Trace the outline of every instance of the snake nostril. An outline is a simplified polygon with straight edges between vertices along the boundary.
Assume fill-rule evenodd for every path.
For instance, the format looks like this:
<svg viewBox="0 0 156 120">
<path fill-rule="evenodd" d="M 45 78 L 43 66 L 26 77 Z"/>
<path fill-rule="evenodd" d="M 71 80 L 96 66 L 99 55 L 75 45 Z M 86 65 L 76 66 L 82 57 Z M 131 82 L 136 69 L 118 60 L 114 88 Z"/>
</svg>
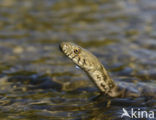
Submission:
<svg viewBox="0 0 156 120">
<path fill-rule="evenodd" d="M 61 42 L 59 46 L 60 50 L 62 50 L 63 51 L 67 49 L 68 48 L 68 44 L 67 46 L 66 42 L 62 42 L 62 44 Z"/>
</svg>

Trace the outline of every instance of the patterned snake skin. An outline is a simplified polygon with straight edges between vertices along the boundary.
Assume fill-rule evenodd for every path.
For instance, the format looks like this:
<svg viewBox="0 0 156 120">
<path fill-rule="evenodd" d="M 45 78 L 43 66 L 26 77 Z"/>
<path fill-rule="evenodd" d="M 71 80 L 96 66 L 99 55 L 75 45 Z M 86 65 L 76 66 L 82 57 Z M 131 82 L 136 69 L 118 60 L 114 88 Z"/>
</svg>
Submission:
<svg viewBox="0 0 156 120">
<path fill-rule="evenodd" d="M 141 96 L 141 92 L 139 91 L 142 91 L 146 88 L 142 87 L 141 89 L 133 91 L 134 90 L 128 89 L 129 88 L 124 86 L 126 85 L 116 85 L 116 84 L 110 77 L 106 69 L 105 68 L 97 58 L 91 53 L 85 49 L 73 43 L 69 42 L 62 42 L 60 45 L 60 47 L 61 51 L 77 65 L 87 73 L 87 74 L 92 80 L 95 84 L 100 90 L 103 93 L 111 97 L 137 97 Z"/>
</svg>

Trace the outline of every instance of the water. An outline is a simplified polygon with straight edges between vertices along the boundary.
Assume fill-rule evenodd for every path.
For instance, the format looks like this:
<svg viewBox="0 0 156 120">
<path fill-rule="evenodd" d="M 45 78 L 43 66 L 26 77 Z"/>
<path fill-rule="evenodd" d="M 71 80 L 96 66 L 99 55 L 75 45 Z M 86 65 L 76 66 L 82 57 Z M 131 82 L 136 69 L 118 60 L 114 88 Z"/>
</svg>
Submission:
<svg viewBox="0 0 156 120">
<path fill-rule="evenodd" d="M 61 41 L 71 41 L 78 44 L 94 53 L 106 67 L 111 74 L 111 77 L 115 80 L 134 84 L 143 82 L 150 86 L 156 86 L 156 25 L 155 21 L 156 17 L 156 0 L 117 0 L 96 0 L 92 1 L 86 0 L 72 1 L 58 0 L 60 1 L 50 0 L 21 0 L 1 0 L 0 3 L 0 75 L 0 116 L 1 120 L 72 120 L 120 120 L 123 107 L 128 110 L 131 108 L 156 111 L 156 100 L 151 98 L 117 98 L 113 99 L 109 107 L 107 103 L 110 99 L 104 97 L 96 98 L 95 97 L 100 94 L 98 90 L 87 77 L 83 71 L 75 68 L 73 63 L 60 52 L 58 46 Z"/>
</svg>

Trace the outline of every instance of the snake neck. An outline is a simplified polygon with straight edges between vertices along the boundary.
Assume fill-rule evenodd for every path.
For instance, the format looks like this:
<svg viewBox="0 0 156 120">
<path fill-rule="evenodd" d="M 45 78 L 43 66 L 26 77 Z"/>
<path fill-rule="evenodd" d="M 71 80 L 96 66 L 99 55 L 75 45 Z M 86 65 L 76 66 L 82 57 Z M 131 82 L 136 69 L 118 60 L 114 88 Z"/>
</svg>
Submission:
<svg viewBox="0 0 156 120">
<path fill-rule="evenodd" d="M 115 83 L 110 77 L 108 73 L 102 64 L 101 64 L 99 68 L 94 69 L 90 69 L 86 70 L 85 71 L 95 84 L 100 91 L 105 94 L 111 96 L 117 96 L 118 93 L 116 92 L 117 86 Z"/>
<path fill-rule="evenodd" d="M 87 70 L 86 72 L 88 75 L 99 89 L 100 89 L 101 92 L 111 97 L 137 97 L 139 96 L 135 93 L 131 91 L 130 91 L 126 88 L 125 88 L 122 86 L 117 85 L 114 81 L 114 79 L 113 81 L 103 65 L 101 63 L 101 67 L 99 69 L 91 70 Z"/>
</svg>

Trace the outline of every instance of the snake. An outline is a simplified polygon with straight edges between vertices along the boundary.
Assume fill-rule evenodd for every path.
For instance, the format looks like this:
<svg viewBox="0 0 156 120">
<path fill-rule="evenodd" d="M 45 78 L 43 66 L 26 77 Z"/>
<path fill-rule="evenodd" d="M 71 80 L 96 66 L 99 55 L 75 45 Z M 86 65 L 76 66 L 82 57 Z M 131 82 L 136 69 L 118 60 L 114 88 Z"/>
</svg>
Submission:
<svg viewBox="0 0 156 120">
<path fill-rule="evenodd" d="M 121 84 L 121 85 L 116 83 L 110 76 L 108 72 L 104 66 L 98 59 L 98 58 L 89 51 L 85 49 L 74 43 L 70 42 L 61 42 L 59 46 L 62 52 L 78 66 L 87 73 L 88 77 L 90 78 L 100 91 L 102 93 L 110 97 L 137 97 L 142 96 L 142 94 L 148 93 L 150 92 L 146 90 L 149 89 L 143 86 L 139 87 L 137 90 L 131 89 L 127 86 Z M 153 94 L 155 93 L 154 91 Z"/>
</svg>

